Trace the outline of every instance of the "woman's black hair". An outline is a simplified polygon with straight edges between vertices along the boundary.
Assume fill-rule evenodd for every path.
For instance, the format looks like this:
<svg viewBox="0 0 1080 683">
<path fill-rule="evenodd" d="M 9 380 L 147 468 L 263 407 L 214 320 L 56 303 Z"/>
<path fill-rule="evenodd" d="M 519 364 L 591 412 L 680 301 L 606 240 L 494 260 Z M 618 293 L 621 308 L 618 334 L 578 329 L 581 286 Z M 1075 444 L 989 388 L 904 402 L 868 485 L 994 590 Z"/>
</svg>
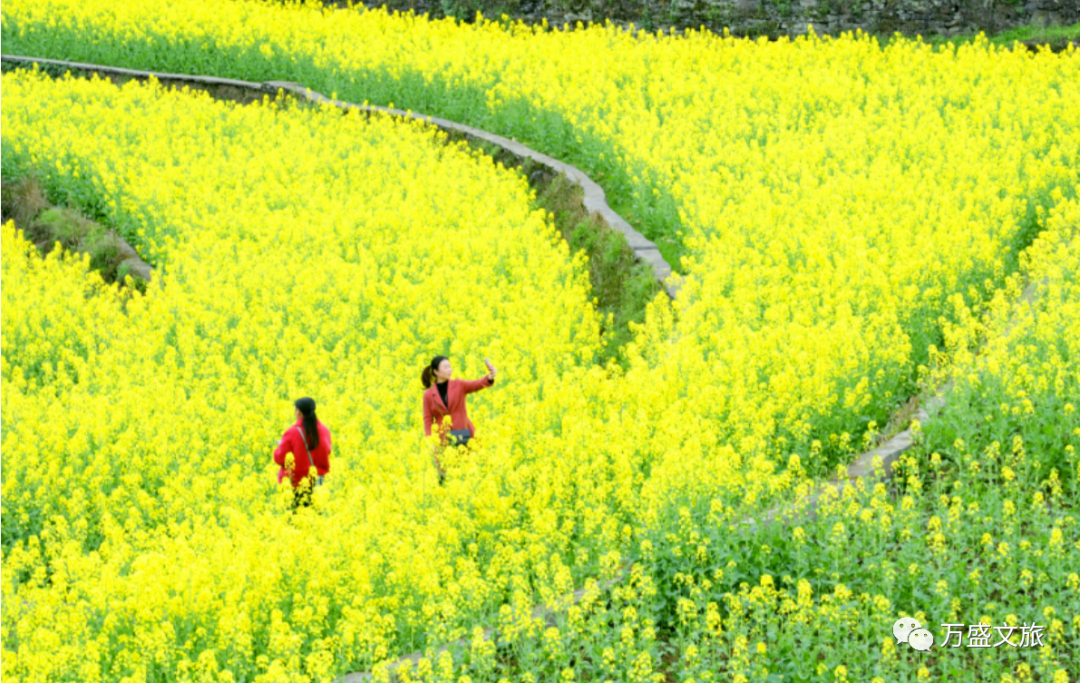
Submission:
<svg viewBox="0 0 1080 683">
<path fill-rule="evenodd" d="M 316 449 L 320 444 L 319 436 L 318 423 L 315 411 L 315 401 L 311 398 L 306 397 L 298 399 L 295 403 L 295 407 L 301 412 L 303 423 L 303 431 L 307 441 L 307 446 L 309 451 Z"/>
<path fill-rule="evenodd" d="M 430 388 L 434 380 L 434 373 L 437 369 L 443 360 L 447 360 L 449 359 L 445 356 L 440 355 L 435 357 L 427 367 L 425 367 L 422 373 L 422 383 L 425 389 Z"/>
</svg>

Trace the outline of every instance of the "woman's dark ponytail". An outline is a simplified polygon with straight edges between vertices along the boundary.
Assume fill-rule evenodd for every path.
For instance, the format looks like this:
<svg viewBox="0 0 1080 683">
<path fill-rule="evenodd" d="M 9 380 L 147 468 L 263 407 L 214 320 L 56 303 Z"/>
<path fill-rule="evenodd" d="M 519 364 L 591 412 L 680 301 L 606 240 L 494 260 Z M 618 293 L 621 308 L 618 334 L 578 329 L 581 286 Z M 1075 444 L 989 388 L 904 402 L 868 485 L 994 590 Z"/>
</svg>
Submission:
<svg viewBox="0 0 1080 683">
<path fill-rule="evenodd" d="M 435 371 L 443 360 L 447 360 L 447 357 L 439 355 L 435 357 L 427 367 L 425 367 L 422 373 L 422 383 L 425 389 L 430 388 L 434 382 L 435 378 Z"/>
<path fill-rule="evenodd" d="M 320 443 L 320 437 L 318 427 L 318 422 L 315 411 L 315 403 L 313 399 L 309 398 L 301 398 L 296 401 L 295 406 L 301 412 L 303 424 L 303 429 L 307 442 L 307 447 L 309 451 L 316 449 Z"/>
</svg>

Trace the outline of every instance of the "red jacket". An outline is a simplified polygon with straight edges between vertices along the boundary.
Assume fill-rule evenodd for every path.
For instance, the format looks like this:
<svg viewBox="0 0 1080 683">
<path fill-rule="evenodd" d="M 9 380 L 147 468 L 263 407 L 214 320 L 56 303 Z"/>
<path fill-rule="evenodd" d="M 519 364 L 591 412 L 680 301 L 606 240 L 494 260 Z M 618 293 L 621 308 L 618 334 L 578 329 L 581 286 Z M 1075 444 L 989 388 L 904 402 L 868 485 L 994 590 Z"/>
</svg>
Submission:
<svg viewBox="0 0 1080 683">
<path fill-rule="evenodd" d="M 431 436 L 433 423 L 440 426 L 445 415 L 451 415 L 451 430 L 469 429 L 471 435 L 475 435 L 475 429 L 467 415 L 465 396 L 492 385 L 492 381 L 485 376 L 481 379 L 470 381 L 452 379 L 448 381 L 447 392 L 447 401 L 445 405 L 435 383 L 424 392 L 423 399 L 424 423 L 426 435 Z M 448 433 L 441 433 L 441 437 L 444 442 Z"/>
<path fill-rule="evenodd" d="M 309 474 L 310 466 L 303 438 L 298 428 L 303 430 L 303 423 L 301 419 L 284 433 L 280 444 L 274 453 L 274 461 L 284 468 L 286 455 L 291 452 L 294 459 L 294 468 L 291 474 L 291 483 L 295 488 Z M 329 431 L 322 423 L 318 421 L 319 439 L 319 445 L 314 449 L 310 451 L 311 457 L 315 464 L 317 474 L 322 475 L 327 474 L 330 468 L 329 456 L 331 449 L 331 436 Z"/>
</svg>

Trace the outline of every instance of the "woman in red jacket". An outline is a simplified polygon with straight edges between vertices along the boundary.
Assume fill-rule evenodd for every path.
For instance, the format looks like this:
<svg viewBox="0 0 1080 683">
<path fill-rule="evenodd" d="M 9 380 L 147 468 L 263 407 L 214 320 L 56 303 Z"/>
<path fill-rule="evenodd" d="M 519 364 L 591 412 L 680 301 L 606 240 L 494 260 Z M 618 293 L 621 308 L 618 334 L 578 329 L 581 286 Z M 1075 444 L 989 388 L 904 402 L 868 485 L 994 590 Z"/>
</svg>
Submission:
<svg viewBox="0 0 1080 683">
<path fill-rule="evenodd" d="M 465 395 L 493 385 L 496 371 L 488 359 L 484 360 L 490 372 L 484 377 L 474 381 L 460 380 L 451 380 L 452 368 L 449 360 L 444 356 L 436 356 L 428 366 L 423 369 L 422 382 L 426 390 L 423 396 L 423 408 L 425 432 L 427 436 L 431 436 L 433 423 L 439 431 L 441 447 L 447 443 L 448 431 L 463 433 L 454 435 L 455 442 L 467 442 L 475 433 L 475 428 L 467 415 Z M 445 474 L 436 456 L 435 463 L 438 471 L 440 484 L 444 482 Z M 451 416 L 451 423 L 449 431 L 443 426 L 442 421 L 447 414 Z"/>
<path fill-rule="evenodd" d="M 297 400 L 295 406 L 296 423 L 285 432 L 273 456 L 276 463 L 281 466 L 278 477 L 279 482 L 288 474 L 294 490 L 293 510 L 302 505 L 306 507 L 311 505 L 311 494 L 316 476 L 319 484 L 330 469 L 329 455 L 331 450 L 331 433 L 316 417 L 314 399 L 305 397 Z M 294 456 L 291 468 L 286 468 L 286 457 L 290 452 Z"/>
</svg>

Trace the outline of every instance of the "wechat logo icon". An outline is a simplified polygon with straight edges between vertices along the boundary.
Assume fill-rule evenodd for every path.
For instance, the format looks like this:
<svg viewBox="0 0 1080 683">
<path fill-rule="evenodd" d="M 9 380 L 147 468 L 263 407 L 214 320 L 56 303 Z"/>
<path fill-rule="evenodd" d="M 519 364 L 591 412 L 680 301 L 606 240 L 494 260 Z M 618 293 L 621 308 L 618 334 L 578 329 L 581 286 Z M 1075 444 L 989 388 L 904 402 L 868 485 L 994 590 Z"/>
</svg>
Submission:
<svg viewBox="0 0 1080 683">
<path fill-rule="evenodd" d="M 924 628 L 919 628 L 911 631 L 908 637 L 908 644 L 914 649 L 922 651 L 928 651 L 933 645 L 933 636 L 930 631 Z"/>
<path fill-rule="evenodd" d="M 933 635 L 916 620 L 910 617 L 903 617 L 895 621 L 893 628 L 893 634 L 896 639 L 897 644 L 906 643 L 916 650 L 927 651 L 933 646 Z"/>
</svg>

